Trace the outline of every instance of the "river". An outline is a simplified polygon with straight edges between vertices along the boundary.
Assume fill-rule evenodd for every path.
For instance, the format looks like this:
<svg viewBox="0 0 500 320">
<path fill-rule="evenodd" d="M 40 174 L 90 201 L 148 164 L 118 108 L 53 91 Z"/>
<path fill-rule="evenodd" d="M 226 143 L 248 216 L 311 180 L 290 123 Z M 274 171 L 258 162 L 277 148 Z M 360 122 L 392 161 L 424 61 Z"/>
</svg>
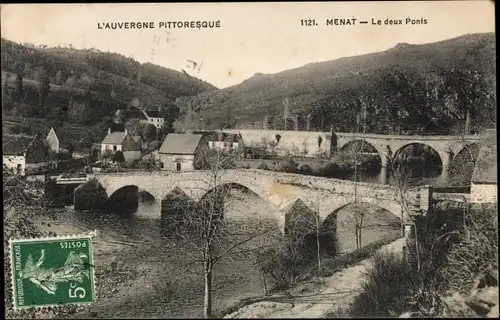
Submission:
<svg viewBox="0 0 500 320">
<path fill-rule="evenodd" d="M 160 205 L 156 202 L 140 202 L 137 211 L 132 214 L 114 214 L 95 212 L 78 212 L 69 207 L 59 211 L 55 221 L 42 219 L 38 222 L 43 230 L 54 232 L 59 235 L 76 234 L 97 229 L 98 235 L 94 242 L 94 254 L 96 262 L 96 275 L 97 281 L 105 277 L 112 282 L 105 296 L 100 296 L 90 313 L 78 314 L 77 317 L 96 317 L 100 318 L 119 317 L 150 318 L 188 318 L 201 317 L 203 313 L 203 279 L 200 265 L 190 262 L 194 258 L 199 258 L 197 251 L 185 246 L 184 242 L 170 238 L 165 238 L 160 217 Z M 262 278 L 255 263 L 255 255 L 251 254 L 245 258 L 223 259 L 215 265 L 213 284 L 214 311 L 222 310 L 246 297 L 265 294 Z M 270 206 L 263 200 L 252 194 L 239 194 L 228 208 L 229 215 L 239 231 L 254 228 L 254 224 L 264 225 L 272 231 L 254 241 L 252 245 L 256 248 L 279 246 L 283 239 L 275 221 L 264 218 L 272 215 Z M 388 235 L 393 235 L 400 231 L 397 222 L 390 225 L 366 226 L 363 238 L 364 245 Z M 355 250 L 355 236 L 350 226 L 339 227 L 338 233 L 343 251 Z M 377 222 L 381 221 L 379 212 L 373 212 L 373 216 Z M 393 223 L 398 220 L 389 213 Z M 349 223 L 348 210 L 345 220 Z"/>
</svg>

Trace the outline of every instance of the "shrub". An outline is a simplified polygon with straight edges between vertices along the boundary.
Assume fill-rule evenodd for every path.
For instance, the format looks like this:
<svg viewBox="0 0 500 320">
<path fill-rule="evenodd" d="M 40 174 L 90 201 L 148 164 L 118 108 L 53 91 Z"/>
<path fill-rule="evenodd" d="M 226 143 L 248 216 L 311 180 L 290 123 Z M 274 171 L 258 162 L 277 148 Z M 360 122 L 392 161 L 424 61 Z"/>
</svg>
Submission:
<svg viewBox="0 0 500 320">
<path fill-rule="evenodd" d="M 400 314 L 405 311 L 407 298 L 414 290 L 417 279 L 413 269 L 410 264 L 403 259 L 403 255 L 385 251 L 376 253 L 373 258 L 373 266 L 367 270 L 367 278 L 362 284 L 362 292 L 353 302 L 350 306 L 351 311 L 351 316 L 362 317 L 379 316 L 384 316 L 388 317 L 396 314 Z"/>
<path fill-rule="evenodd" d="M 314 175 L 314 171 L 312 169 L 309 165 L 302 165 L 299 170 L 299 173 L 305 175 Z"/>
<path fill-rule="evenodd" d="M 115 152 L 112 157 L 112 161 L 122 163 L 126 162 L 125 161 L 124 155 L 122 151 L 119 150 Z"/>
<path fill-rule="evenodd" d="M 498 239 L 497 235 L 498 221 L 496 207 L 469 213 L 466 209 L 441 211 L 434 211 L 424 218 L 417 221 L 419 240 L 418 247 L 420 259 L 420 269 L 417 268 L 417 246 L 414 241 L 409 242 L 407 255 L 401 257 L 389 254 L 376 255 L 360 294 L 347 308 L 328 315 L 332 317 L 349 315 L 351 317 L 380 317 L 397 316 L 405 311 L 416 312 L 428 317 L 442 316 L 445 309 L 441 295 L 454 293 L 469 293 L 478 275 L 485 273 L 493 265 L 497 265 Z"/>
<path fill-rule="evenodd" d="M 264 170 L 270 170 L 266 163 L 262 162 L 257 168 L 257 169 Z"/>
<path fill-rule="evenodd" d="M 287 162 L 281 165 L 279 169 L 279 171 L 289 173 L 297 173 L 298 171 L 298 163 L 297 163 L 291 159 Z"/>
<path fill-rule="evenodd" d="M 265 284 L 269 280 L 270 289 L 269 291 L 282 290 L 292 287 L 303 273 L 303 271 L 309 261 L 304 254 L 303 250 L 293 244 L 288 244 L 281 248 L 273 248 L 257 253 L 256 263 L 264 278 Z"/>
<path fill-rule="evenodd" d="M 452 246 L 449 253 L 445 257 L 444 267 L 439 270 L 438 274 L 439 278 L 442 282 L 443 290 L 450 291 L 456 291 L 464 293 L 470 290 L 477 275 L 482 273 L 491 265 L 498 265 L 497 254 L 498 256 L 498 217 L 496 207 L 495 209 L 474 211 L 467 215 L 465 221 L 465 225 L 460 231 L 460 240 Z"/>
</svg>

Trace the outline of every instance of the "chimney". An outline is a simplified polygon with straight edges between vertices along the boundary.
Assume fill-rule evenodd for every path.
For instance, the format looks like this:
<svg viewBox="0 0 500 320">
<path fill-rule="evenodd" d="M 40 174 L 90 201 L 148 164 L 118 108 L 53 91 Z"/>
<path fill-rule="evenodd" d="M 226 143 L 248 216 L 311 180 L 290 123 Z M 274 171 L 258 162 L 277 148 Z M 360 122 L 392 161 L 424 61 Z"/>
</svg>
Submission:
<svg viewBox="0 0 500 320">
<path fill-rule="evenodd" d="M 111 129 L 112 128 L 108 127 L 108 134 L 111 134 Z"/>
</svg>

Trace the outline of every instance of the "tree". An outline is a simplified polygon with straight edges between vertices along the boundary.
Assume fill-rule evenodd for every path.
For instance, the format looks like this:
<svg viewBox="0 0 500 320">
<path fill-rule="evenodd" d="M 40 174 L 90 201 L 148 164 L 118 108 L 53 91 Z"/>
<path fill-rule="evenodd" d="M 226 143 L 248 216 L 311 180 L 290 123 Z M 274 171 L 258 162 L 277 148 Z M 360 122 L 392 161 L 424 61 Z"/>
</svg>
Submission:
<svg viewBox="0 0 500 320">
<path fill-rule="evenodd" d="M 115 162 L 120 163 L 124 163 L 125 161 L 124 155 L 122 151 L 119 150 L 115 152 L 112 157 L 112 161 Z"/>
<path fill-rule="evenodd" d="M 23 80 L 23 76 L 21 73 L 17 73 L 16 75 L 16 79 L 15 83 L 17 99 L 21 101 L 24 99 L 24 95 Z"/>
<path fill-rule="evenodd" d="M 144 125 L 143 124 L 142 129 L 141 136 L 143 137 L 144 141 L 149 142 L 156 140 L 157 132 L 157 128 L 152 124 L 149 123 Z"/>
<path fill-rule="evenodd" d="M 39 110 L 43 110 L 44 106 L 45 106 L 45 102 L 48 96 L 50 88 L 50 78 L 48 72 L 43 68 L 39 68 L 35 73 L 35 79 L 37 82 L 37 87 L 39 98 Z"/>
<path fill-rule="evenodd" d="M 282 100 L 282 103 L 284 107 L 283 111 L 284 121 L 284 129 L 282 130 L 287 130 L 287 124 L 289 116 L 289 99 L 287 96 L 283 102 Z"/>
<path fill-rule="evenodd" d="M 16 174 L 12 174 L 4 170 L 3 173 L 3 199 L 4 213 L 3 217 L 4 237 L 4 276 L 9 278 L 9 239 L 44 237 L 56 236 L 55 232 L 42 232 L 34 221 L 42 216 L 56 220 L 56 216 L 50 209 L 54 204 L 54 198 L 45 196 L 44 182 L 33 180 L 29 180 Z M 8 318 L 40 318 L 40 311 L 33 309 L 13 310 L 12 305 L 12 287 L 10 281 L 5 281 L 5 301 L 5 316 Z M 57 316 L 65 318 L 77 309 L 74 305 L 61 310 L 54 309 L 50 311 L 46 310 L 44 314 L 52 318 Z"/>
<path fill-rule="evenodd" d="M 402 232 L 404 235 L 404 218 L 405 216 L 409 218 L 414 229 L 415 236 L 415 240 L 417 264 L 417 270 L 420 271 L 420 254 L 418 236 L 418 232 L 416 222 L 420 217 L 416 212 L 410 210 L 407 193 L 411 188 L 414 185 L 418 184 L 418 179 L 414 178 L 413 171 L 406 163 L 400 161 L 397 164 L 391 156 L 388 163 L 393 177 L 396 182 L 396 186 L 398 190 L 399 200 L 401 207 L 401 216 Z"/>
<path fill-rule="evenodd" d="M 178 105 L 174 103 L 169 103 L 171 104 L 167 104 L 165 108 L 165 112 L 166 116 L 164 118 L 164 127 L 165 133 L 172 133 L 174 130 L 174 122 L 179 118 L 180 114 L 180 109 Z"/>
<path fill-rule="evenodd" d="M 68 116 L 69 120 L 77 123 L 81 123 L 82 124 L 87 122 L 88 120 L 88 110 L 87 105 L 83 102 L 79 101 L 75 99 L 71 99 L 68 104 Z"/>
<path fill-rule="evenodd" d="M 281 139 L 281 135 L 280 134 L 276 134 L 275 137 L 277 144 L 279 145 Z"/>
<path fill-rule="evenodd" d="M 198 266 L 203 273 L 204 281 L 204 318 L 212 318 L 213 268 L 218 262 L 227 257 L 232 259 L 249 256 L 247 255 L 258 250 L 263 246 L 252 246 L 251 241 L 271 230 L 261 225 L 253 226 L 252 230 L 239 230 L 235 233 L 233 224 L 224 216 L 231 199 L 231 194 L 234 189 L 231 185 L 224 185 L 220 183 L 225 170 L 223 164 L 232 162 L 229 155 L 221 152 L 217 152 L 206 159 L 207 166 L 204 178 L 198 181 L 198 186 L 204 190 L 209 190 L 198 203 L 177 207 L 178 214 L 171 217 L 176 220 L 168 225 L 175 225 L 175 235 L 195 250 L 196 254 L 187 265 L 189 267 Z"/>
</svg>

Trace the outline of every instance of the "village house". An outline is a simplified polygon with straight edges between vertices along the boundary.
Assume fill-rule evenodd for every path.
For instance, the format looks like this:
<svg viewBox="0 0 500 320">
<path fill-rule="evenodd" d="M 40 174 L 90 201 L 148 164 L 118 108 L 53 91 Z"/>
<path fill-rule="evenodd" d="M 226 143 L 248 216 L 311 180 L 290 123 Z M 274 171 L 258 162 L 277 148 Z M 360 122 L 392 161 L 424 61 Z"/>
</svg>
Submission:
<svg viewBox="0 0 500 320">
<path fill-rule="evenodd" d="M 482 141 L 471 180 L 471 203 L 497 203 L 497 153 L 496 130 L 488 130 L 488 136 Z"/>
<path fill-rule="evenodd" d="M 158 110 L 145 110 L 147 109 L 140 110 L 136 109 L 126 110 L 122 110 L 120 109 L 116 111 L 113 117 L 113 121 L 117 123 L 121 123 L 126 122 L 132 120 L 139 120 L 140 123 L 145 124 L 153 124 L 156 128 L 160 129 L 164 128 L 164 119 L 161 114 L 161 107 L 159 107 Z"/>
<path fill-rule="evenodd" d="M 3 169 L 16 174 L 25 175 L 44 172 L 54 167 L 56 163 L 52 161 L 49 144 L 38 136 L 16 135 L 4 135 L 3 150 Z"/>
<path fill-rule="evenodd" d="M 141 145 L 142 143 L 140 137 L 134 137 L 128 133 L 126 128 L 123 132 L 112 132 L 110 127 L 108 129 L 108 133 L 101 143 L 101 156 L 111 155 L 118 151 L 122 152 L 127 163 L 131 163 L 135 160 L 141 158 Z"/>
<path fill-rule="evenodd" d="M 243 147 L 241 136 L 237 134 L 222 132 L 222 130 L 217 131 L 193 131 L 194 134 L 203 134 L 202 143 L 207 144 L 208 149 L 214 149 L 220 151 L 225 151 L 236 150 Z"/>
<path fill-rule="evenodd" d="M 46 137 L 46 140 L 49 146 L 49 147 L 53 152 L 58 153 L 60 152 L 60 142 L 58 137 L 53 127 L 51 127 Z"/>
<path fill-rule="evenodd" d="M 185 134 L 176 134 L 172 133 L 167 135 L 163 143 L 158 152 L 158 156 L 160 164 L 160 169 L 168 171 L 188 171 L 196 169 L 194 165 L 196 156 L 200 151 L 200 142 L 203 137 L 203 134 L 193 134 L 189 133 Z"/>
<path fill-rule="evenodd" d="M 60 139 L 60 135 L 57 134 L 56 130 L 52 127 L 50 127 L 45 139 L 47 142 L 49 147 L 54 153 L 59 154 L 68 154 L 69 152 L 70 146 L 66 143 Z"/>
</svg>

